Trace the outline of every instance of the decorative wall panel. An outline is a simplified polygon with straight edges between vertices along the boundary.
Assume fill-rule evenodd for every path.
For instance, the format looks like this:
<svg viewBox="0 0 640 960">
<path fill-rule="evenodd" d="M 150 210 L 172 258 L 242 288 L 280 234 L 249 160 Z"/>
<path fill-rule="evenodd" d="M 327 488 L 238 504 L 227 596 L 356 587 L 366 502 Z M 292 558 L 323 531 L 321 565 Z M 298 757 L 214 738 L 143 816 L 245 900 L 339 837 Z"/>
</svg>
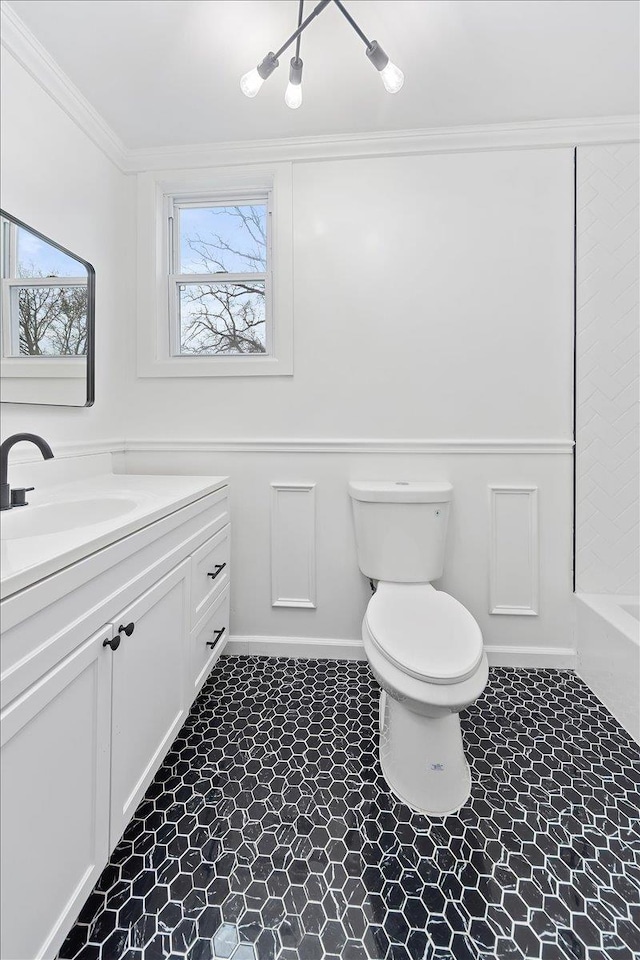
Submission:
<svg viewBox="0 0 640 960">
<path fill-rule="evenodd" d="M 491 486 L 490 577 L 490 613 L 495 614 L 520 615 L 538 615 L 538 539 L 537 486 Z"/>
<path fill-rule="evenodd" d="M 304 607 L 315 608 L 316 604 L 315 491 L 315 484 L 281 483 L 272 483 L 271 538 L 272 605 L 282 607 Z"/>
</svg>

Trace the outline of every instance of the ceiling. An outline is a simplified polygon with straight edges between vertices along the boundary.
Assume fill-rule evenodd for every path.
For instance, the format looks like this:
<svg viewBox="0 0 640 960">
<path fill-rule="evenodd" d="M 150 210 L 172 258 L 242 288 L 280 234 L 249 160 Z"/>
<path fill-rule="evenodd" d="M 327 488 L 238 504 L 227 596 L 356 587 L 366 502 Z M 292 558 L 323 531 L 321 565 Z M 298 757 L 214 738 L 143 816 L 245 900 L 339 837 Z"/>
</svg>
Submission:
<svg viewBox="0 0 640 960">
<path fill-rule="evenodd" d="M 214 142 L 385 131 L 536 120 L 626 115 L 638 113 L 638 4 L 629 0 L 346 0 L 347 7 L 370 38 L 377 39 L 406 75 L 405 87 L 395 96 L 388 95 L 365 55 L 364 46 L 332 3 L 304 33 L 301 52 L 304 63 L 304 104 L 297 112 L 286 108 L 283 100 L 291 51 L 282 56 L 280 66 L 253 101 L 245 98 L 239 88 L 239 77 L 284 41 L 296 26 L 297 0 L 11 0 L 11 6 L 129 149 Z M 316 0 L 307 0 L 305 12 L 310 11 Z"/>
</svg>

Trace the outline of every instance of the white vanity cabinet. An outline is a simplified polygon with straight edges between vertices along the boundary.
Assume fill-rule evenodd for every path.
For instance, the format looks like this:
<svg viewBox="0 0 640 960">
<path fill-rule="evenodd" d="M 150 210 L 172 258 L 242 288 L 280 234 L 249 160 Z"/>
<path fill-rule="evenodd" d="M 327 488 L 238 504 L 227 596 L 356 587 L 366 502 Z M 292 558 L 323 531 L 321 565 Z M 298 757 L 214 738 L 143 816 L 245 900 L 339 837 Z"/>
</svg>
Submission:
<svg viewBox="0 0 640 960">
<path fill-rule="evenodd" d="M 110 627 L 96 633 L 3 711 L 1 726 L 1 758 L 2 762 L 0 819 L 2 840 L 0 890 L 3 960 L 19 960 L 53 955 L 99 876 L 109 854 L 109 800 L 111 708 L 111 661 L 103 642 L 111 637 Z"/>
<path fill-rule="evenodd" d="M 227 486 L 219 489 L 2 601 L 1 746 L 1 782 L 2 794 L 0 960 L 36 960 L 54 957 L 180 728 L 193 701 L 227 642 L 229 625 L 229 516 Z"/>
</svg>

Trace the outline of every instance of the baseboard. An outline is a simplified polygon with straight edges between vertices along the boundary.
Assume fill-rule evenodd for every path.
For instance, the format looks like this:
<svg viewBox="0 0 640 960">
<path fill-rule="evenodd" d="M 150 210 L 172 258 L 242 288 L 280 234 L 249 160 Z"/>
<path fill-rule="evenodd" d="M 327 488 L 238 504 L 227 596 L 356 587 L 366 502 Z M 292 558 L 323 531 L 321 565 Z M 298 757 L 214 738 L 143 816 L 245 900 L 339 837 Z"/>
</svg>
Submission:
<svg viewBox="0 0 640 960">
<path fill-rule="evenodd" d="M 367 660 L 361 641 L 317 638 L 254 636 L 232 636 L 225 649 L 225 655 L 249 655 L 304 658 Z M 573 669 L 576 664 L 576 652 L 570 648 L 536 646 L 532 647 L 485 645 L 490 665 L 497 666 L 540 668 Z"/>
<path fill-rule="evenodd" d="M 363 661 L 367 659 L 361 641 L 314 638 L 255 636 L 231 636 L 225 650 L 226 655 L 255 655 L 300 658 L 339 659 L 359 660 Z"/>
<path fill-rule="evenodd" d="M 576 651 L 570 647 L 485 645 L 485 649 L 491 666 L 519 667 L 561 669 L 574 669 L 576 665 Z"/>
</svg>

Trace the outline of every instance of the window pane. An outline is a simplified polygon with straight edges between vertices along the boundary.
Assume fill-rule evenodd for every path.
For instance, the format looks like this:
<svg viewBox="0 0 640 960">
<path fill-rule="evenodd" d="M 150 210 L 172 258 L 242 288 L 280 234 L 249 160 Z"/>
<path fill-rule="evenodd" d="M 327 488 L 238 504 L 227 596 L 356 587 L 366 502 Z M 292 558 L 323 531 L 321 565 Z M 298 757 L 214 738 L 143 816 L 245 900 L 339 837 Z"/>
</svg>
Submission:
<svg viewBox="0 0 640 960">
<path fill-rule="evenodd" d="M 13 330 L 11 356 L 25 355 L 50 357 L 71 356 L 85 356 L 87 352 L 87 286 L 73 286 L 13 287 L 11 291 L 11 317 Z"/>
<path fill-rule="evenodd" d="M 179 285 L 180 328 L 180 353 L 184 355 L 232 355 L 266 353 L 265 294 L 265 281 L 250 282 L 191 283 Z"/>
<path fill-rule="evenodd" d="M 68 256 L 26 230 L 17 227 L 17 277 L 33 278 L 38 277 L 76 277 L 85 276 L 86 268 L 74 258 Z"/>
<path fill-rule="evenodd" d="M 217 206 L 180 209 L 180 273 L 196 274 L 235 273 L 266 273 L 266 252 L 267 208 L 264 204 Z"/>
</svg>

